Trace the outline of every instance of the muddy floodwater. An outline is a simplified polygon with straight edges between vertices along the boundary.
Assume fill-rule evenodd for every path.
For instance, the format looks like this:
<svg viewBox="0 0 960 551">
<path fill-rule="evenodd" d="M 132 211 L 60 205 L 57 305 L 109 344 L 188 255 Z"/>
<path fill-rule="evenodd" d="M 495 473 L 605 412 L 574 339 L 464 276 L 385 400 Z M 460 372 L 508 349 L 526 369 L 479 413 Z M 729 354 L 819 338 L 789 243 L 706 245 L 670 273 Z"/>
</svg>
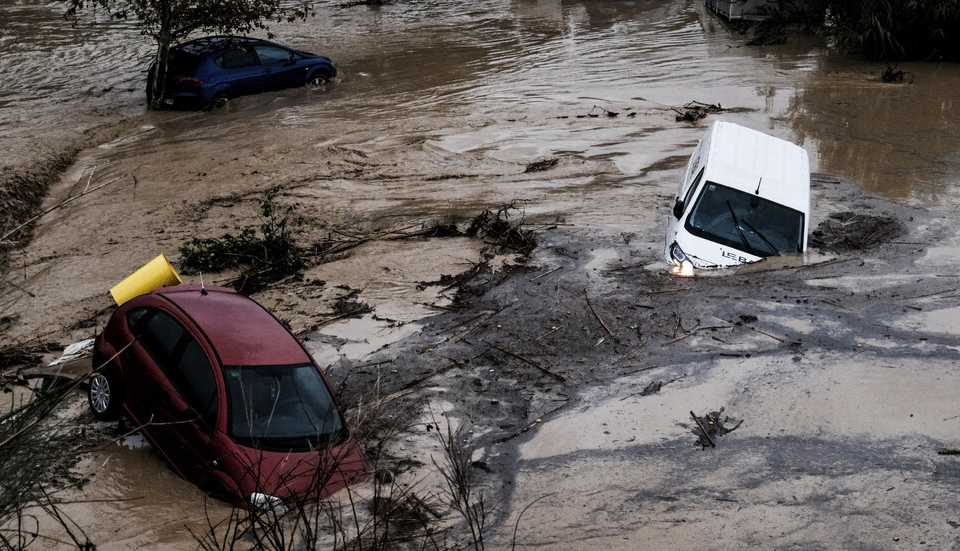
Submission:
<svg viewBox="0 0 960 551">
<path fill-rule="evenodd" d="M 6 168 L 31 167 L 66 149 L 80 147 L 76 161 L 51 188 L 43 208 L 97 188 L 39 218 L 31 242 L 14 247 L 0 287 L 3 344 L 43 342 L 51 351 L 100 331 L 113 306 L 107 289 L 162 251 L 178 266 L 180 243 L 257 225 L 257 204 L 266 189 L 280 184 L 284 204 L 298 204 L 301 241 L 309 245 L 338 235 L 364 244 L 254 296 L 301 336 L 335 381 L 384 378 L 385 387 L 413 394 L 433 412 L 476 428 L 476 458 L 491 470 L 487 490 L 499 500 L 489 539 L 506 549 L 517 524 L 523 549 L 889 548 L 903 537 L 911 549 L 960 547 L 959 463 L 935 450 L 960 448 L 956 303 L 960 255 L 954 230 L 960 197 L 960 66 L 904 62 L 904 83 L 881 83 L 884 64 L 861 61 L 801 36 L 782 46 L 749 47 L 696 0 L 399 2 L 375 8 L 322 1 L 309 21 L 272 25 L 275 41 L 332 58 L 340 74 L 326 89 L 305 88 L 241 98 L 214 112 L 147 112 L 143 90 L 152 45 L 130 24 L 87 14 L 72 26 L 56 3 L 25 0 L 0 6 L 0 131 Z M 812 229 L 833 214 L 853 211 L 891 217 L 904 225 L 898 238 L 870 250 L 814 251 L 781 267 L 685 281 L 667 277 L 662 254 L 665 223 L 682 168 L 708 123 L 720 119 L 756 128 L 804 146 L 816 174 Z M 110 443 L 120 432 L 80 416 L 101 441 L 75 469 L 90 479 L 67 510 L 101 549 L 196 547 L 190 532 L 230 510 L 176 477 L 141 439 Z M 541 244 L 530 260 L 503 253 L 491 262 L 491 288 L 464 311 L 450 312 L 453 294 L 440 279 L 474 267 L 486 244 L 471 238 L 395 240 L 397 233 L 438 223 L 459 223 L 510 202 L 520 210 Z M 723 408 L 743 425 L 712 449 L 698 449 L 690 409 L 701 415 Z M 437 443 L 415 431 L 391 449 L 395 458 L 428 468 Z M 723 107 L 695 125 L 675 118 L 694 101 Z M 337 319 L 346 299 L 370 306 L 365 316 Z M 517 355 L 556 371 L 554 379 L 524 368 Z M 349 367 L 387 364 L 348 380 Z M 665 386 L 651 396 L 637 393 L 657 380 Z M 223 283 L 230 274 L 204 274 L 205 282 Z M 516 355 L 494 355 L 491 343 Z"/>
</svg>

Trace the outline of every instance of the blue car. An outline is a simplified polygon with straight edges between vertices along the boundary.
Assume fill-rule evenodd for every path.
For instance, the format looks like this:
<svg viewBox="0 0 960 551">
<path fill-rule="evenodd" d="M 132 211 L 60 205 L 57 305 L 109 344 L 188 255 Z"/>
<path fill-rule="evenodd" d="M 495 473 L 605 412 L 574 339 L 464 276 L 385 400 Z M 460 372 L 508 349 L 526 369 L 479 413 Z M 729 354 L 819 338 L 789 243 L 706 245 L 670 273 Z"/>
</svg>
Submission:
<svg viewBox="0 0 960 551">
<path fill-rule="evenodd" d="M 173 47 L 170 52 L 165 90 L 161 102 L 162 107 L 180 109 L 207 109 L 223 107 L 233 97 L 307 85 L 323 85 L 337 76 L 337 71 L 331 60 L 325 57 L 293 49 L 261 39 L 229 36 L 214 36 L 195 39 Z M 156 72 L 155 62 L 149 69 L 147 91 L 148 101 L 152 101 L 153 88 Z"/>
</svg>

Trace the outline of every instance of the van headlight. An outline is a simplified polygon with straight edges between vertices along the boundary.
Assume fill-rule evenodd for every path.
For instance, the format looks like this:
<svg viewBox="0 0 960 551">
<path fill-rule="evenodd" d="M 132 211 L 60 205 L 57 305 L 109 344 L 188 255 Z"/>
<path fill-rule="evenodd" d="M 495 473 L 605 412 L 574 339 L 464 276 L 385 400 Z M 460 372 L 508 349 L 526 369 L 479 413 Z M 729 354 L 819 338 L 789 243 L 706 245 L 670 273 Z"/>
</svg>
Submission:
<svg viewBox="0 0 960 551">
<path fill-rule="evenodd" d="M 671 244 L 670 255 L 675 265 L 671 269 L 672 273 L 679 276 L 690 277 L 694 275 L 694 266 L 690 260 L 677 243 Z"/>
<path fill-rule="evenodd" d="M 282 514 L 288 510 L 282 499 L 278 497 L 258 492 L 253 492 L 250 496 L 249 501 L 251 508 L 260 510 L 271 511 Z"/>
</svg>

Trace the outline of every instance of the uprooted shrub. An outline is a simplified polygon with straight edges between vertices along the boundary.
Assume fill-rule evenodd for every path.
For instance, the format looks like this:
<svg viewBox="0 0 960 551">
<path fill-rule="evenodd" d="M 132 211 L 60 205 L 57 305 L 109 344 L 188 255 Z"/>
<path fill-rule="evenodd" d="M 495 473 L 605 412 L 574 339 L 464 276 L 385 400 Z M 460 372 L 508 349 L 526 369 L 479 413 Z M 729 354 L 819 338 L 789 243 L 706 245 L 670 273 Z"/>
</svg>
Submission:
<svg viewBox="0 0 960 551">
<path fill-rule="evenodd" d="M 306 265 L 302 251 L 295 242 L 290 229 L 299 221 L 293 217 L 297 204 L 279 207 L 274 202 L 280 191 L 280 185 L 268 189 L 261 203 L 259 212 L 260 224 L 258 229 L 251 226 L 241 229 L 237 235 L 225 234 L 219 238 L 194 238 L 180 246 L 181 268 L 185 273 L 217 272 L 241 267 L 240 275 L 229 284 L 236 289 L 250 294 L 261 290 L 270 284 L 289 276 L 298 274 Z"/>
<path fill-rule="evenodd" d="M 465 234 L 471 237 L 475 236 L 483 238 L 487 242 L 500 248 L 512 250 L 523 255 L 528 255 L 536 246 L 536 241 L 533 230 L 523 230 L 524 212 L 516 208 L 515 204 L 511 203 L 501 206 L 495 213 L 487 209 L 473 219 Z"/>
</svg>

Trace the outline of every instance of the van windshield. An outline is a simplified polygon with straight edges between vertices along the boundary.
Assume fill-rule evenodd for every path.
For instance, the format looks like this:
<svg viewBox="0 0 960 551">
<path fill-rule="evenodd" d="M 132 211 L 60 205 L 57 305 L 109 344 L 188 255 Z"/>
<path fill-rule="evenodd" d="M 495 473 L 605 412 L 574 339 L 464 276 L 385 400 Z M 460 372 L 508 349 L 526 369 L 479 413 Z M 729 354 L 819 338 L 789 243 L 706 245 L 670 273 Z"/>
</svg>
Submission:
<svg viewBox="0 0 960 551">
<path fill-rule="evenodd" d="M 684 227 L 693 235 L 729 246 L 759 257 L 766 257 L 784 253 L 802 252 L 804 220 L 803 213 L 761 197 L 708 181 L 704 186 Z"/>
<path fill-rule="evenodd" d="M 305 451 L 339 444 L 345 435 L 343 423 L 332 397 L 317 368 L 312 364 L 277 366 L 224 366 L 223 371 L 226 384 L 228 404 L 228 430 L 232 438 L 239 443 L 256 449 Z"/>
</svg>

